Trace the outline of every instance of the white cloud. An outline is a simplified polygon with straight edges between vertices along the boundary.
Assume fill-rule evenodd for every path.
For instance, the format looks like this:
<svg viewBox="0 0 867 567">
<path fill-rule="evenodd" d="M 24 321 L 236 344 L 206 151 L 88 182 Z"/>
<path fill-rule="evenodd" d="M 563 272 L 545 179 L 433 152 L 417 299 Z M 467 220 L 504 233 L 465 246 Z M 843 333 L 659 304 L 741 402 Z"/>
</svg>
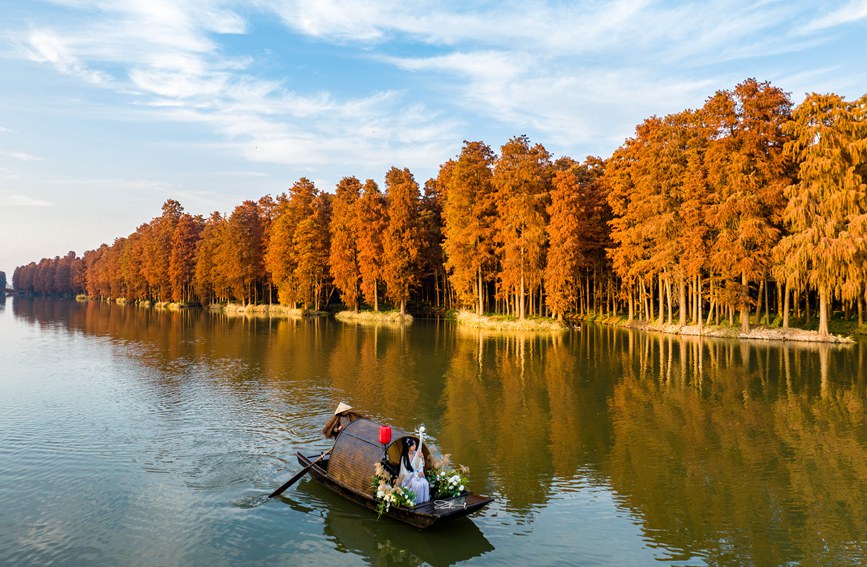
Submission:
<svg viewBox="0 0 867 567">
<path fill-rule="evenodd" d="M 50 63 L 62 73 L 78 76 L 91 83 L 100 84 L 108 81 L 108 76 L 101 72 L 90 69 L 71 53 L 69 46 L 57 35 L 45 30 L 36 30 L 29 34 L 26 50 L 28 56 L 31 60 L 41 63 Z"/>
<path fill-rule="evenodd" d="M 5 195 L 0 200 L 0 206 L 27 207 L 51 207 L 55 206 L 55 203 L 48 201 L 34 198 L 26 195 L 17 194 Z"/>
<path fill-rule="evenodd" d="M 805 32 L 815 32 L 851 23 L 867 18 L 867 0 L 853 0 L 847 4 L 808 23 L 804 28 Z"/>
<path fill-rule="evenodd" d="M 39 161 L 43 159 L 43 158 L 25 152 L 17 151 L 0 151 L 0 155 L 13 158 L 18 160 L 25 161 Z"/>
</svg>

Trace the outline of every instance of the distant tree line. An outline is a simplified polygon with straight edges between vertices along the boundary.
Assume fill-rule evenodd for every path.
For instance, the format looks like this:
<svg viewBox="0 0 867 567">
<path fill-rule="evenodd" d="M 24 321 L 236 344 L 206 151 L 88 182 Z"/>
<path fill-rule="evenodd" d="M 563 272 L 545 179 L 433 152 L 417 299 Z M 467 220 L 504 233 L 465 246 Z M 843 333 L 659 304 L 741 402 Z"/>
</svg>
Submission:
<svg viewBox="0 0 867 567">
<path fill-rule="evenodd" d="M 867 95 L 851 103 L 838 96 L 811 94 L 795 109 L 787 93 L 767 83 L 749 79 L 732 89 L 715 92 L 700 109 L 646 119 L 610 158 L 556 159 L 524 135 L 510 139 L 497 154 L 483 142 L 465 142 L 458 156 L 441 165 L 437 176 L 420 187 L 409 170 L 393 167 L 386 173 L 384 192 L 374 180 L 341 179 L 334 193 L 324 192 L 303 177 L 284 194 L 239 204 L 230 215 L 192 216 L 174 199 L 164 203 L 162 214 L 128 236 L 78 257 L 73 253 L 16 268 L 14 286 L 32 293 L 85 293 L 92 297 L 150 301 L 280 303 L 319 310 L 337 291 L 344 305 L 357 310 L 363 302 L 378 311 L 384 301 L 402 310 L 412 301 L 440 309 L 463 308 L 518 316 L 624 315 L 664 324 L 705 324 L 738 320 L 744 329 L 776 314 L 787 327 L 790 313 L 819 313 L 819 332 L 827 333 L 828 311 L 838 307 L 848 316 L 856 311 L 861 325 L 867 281 Z"/>
</svg>

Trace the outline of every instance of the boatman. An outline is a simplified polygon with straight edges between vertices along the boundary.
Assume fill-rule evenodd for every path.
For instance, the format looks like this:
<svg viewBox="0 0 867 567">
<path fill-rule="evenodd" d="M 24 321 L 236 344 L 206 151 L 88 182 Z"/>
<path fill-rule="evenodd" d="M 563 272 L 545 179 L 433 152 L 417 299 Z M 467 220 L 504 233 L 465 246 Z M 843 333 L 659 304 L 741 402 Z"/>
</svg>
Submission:
<svg viewBox="0 0 867 567">
<path fill-rule="evenodd" d="M 352 407 L 341 401 L 334 412 L 334 414 L 328 421 L 323 429 L 323 433 L 326 439 L 336 439 L 339 434 L 347 425 L 353 421 L 364 418 L 362 415 L 351 411 Z"/>
</svg>

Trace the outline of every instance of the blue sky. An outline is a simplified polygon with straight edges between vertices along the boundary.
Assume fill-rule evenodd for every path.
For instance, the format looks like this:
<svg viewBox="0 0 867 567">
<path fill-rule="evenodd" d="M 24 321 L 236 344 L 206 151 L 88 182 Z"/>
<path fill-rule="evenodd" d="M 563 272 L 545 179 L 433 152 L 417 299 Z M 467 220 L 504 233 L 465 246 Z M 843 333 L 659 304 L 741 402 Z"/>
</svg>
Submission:
<svg viewBox="0 0 867 567">
<path fill-rule="evenodd" d="M 609 156 L 644 118 L 700 106 L 708 96 L 752 76 L 783 88 L 799 103 L 807 92 L 836 92 L 851 100 L 867 92 L 867 0 L 833 2 L 761 1 L 678 2 L 442 2 L 147 0 L 0 1 L 0 270 L 74 250 L 79 253 L 129 233 L 158 214 L 166 198 L 177 198 L 190 213 L 230 212 L 240 201 L 283 192 L 302 175 L 314 180 L 320 189 L 329 190 L 345 175 L 382 180 L 389 166 L 410 167 L 420 184 L 435 174 L 439 164 L 458 153 L 463 140 L 484 140 L 496 150 L 513 135 L 526 134 L 558 157 Z"/>
</svg>

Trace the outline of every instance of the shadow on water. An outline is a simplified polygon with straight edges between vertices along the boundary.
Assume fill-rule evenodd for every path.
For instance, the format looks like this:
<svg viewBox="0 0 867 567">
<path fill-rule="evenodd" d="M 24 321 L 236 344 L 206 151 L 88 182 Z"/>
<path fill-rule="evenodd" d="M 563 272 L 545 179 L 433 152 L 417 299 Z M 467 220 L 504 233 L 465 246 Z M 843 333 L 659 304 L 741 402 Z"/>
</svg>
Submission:
<svg viewBox="0 0 867 567">
<path fill-rule="evenodd" d="M 464 518 L 433 528 L 422 530 L 385 518 L 377 519 L 375 513 L 356 505 L 333 493 L 310 479 L 304 479 L 293 489 L 306 498 L 310 505 L 299 502 L 292 494 L 284 493 L 279 500 L 290 505 L 291 509 L 304 513 L 316 510 L 323 515 L 323 531 L 338 551 L 358 554 L 374 565 L 452 565 L 493 551 L 494 547 L 471 519 Z"/>
</svg>

